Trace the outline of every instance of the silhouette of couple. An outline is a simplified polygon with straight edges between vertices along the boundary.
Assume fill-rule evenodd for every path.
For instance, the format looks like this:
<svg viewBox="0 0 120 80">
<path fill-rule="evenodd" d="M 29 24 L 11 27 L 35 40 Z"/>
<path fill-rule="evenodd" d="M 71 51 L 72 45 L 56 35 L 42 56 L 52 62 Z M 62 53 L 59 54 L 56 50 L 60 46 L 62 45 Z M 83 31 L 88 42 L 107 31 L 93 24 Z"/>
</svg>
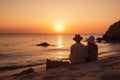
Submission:
<svg viewBox="0 0 120 80">
<path fill-rule="evenodd" d="M 91 36 L 87 39 L 88 45 L 86 46 L 82 44 L 81 45 L 81 41 L 83 38 L 78 34 L 77 33 L 73 39 L 76 43 L 71 46 L 71 48 L 70 52 L 71 52 L 69 57 L 71 64 L 80 64 L 88 62 L 90 62 L 98 60 L 98 47 L 95 43 L 94 38 L 94 36 Z M 63 61 L 53 60 L 47 59 L 46 64 L 46 70 L 53 68 L 54 68 L 64 65 L 68 65 L 69 64 L 68 60 L 67 62 Z"/>
<path fill-rule="evenodd" d="M 98 59 L 98 47 L 95 43 L 94 38 L 94 36 L 90 36 L 87 40 L 87 44 L 88 42 L 87 46 L 86 46 L 81 43 L 81 41 L 83 38 L 78 34 L 77 33 L 73 39 L 76 43 L 71 46 L 70 55 L 69 57 L 71 64 L 80 64 L 88 62 L 97 61 Z"/>
</svg>

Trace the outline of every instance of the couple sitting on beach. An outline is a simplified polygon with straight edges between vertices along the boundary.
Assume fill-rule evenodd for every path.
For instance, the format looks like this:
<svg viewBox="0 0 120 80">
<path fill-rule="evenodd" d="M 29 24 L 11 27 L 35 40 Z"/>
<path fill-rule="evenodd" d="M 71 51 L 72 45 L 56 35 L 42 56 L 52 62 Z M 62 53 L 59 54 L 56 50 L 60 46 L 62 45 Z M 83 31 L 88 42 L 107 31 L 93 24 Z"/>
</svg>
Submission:
<svg viewBox="0 0 120 80">
<path fill-rule="evenodd" d="M 71 52 L 69 57 L 71 64 L 80 64 L 88 62 L 90 62 L 98 60 L 98 48 L 96 44 L 95 43 L 94 38 L 95 37 L 91 36 L 87 39 L 88 44 L 89 45 L 85 46 L 82 44 L 81 43 L 82 38 L 83 39 L 78 33 L 73 39 L 76 43 L 71 46 L 71 51 L 69 52 Z M 54 61 L 47 59 L 46 64 L 46 70 L 53 68 L 55 68 L 63 65 L 67 65 L 70 63 L 68 62 L 59 61 L 53 60 Z"/>
<path fill-rule="evenodd" d="M 71 64 L 80 64 L 88 62 L 97 61 L 98 59 L 98 47 L 95 43 L 94 38 L 94 36 L 90 36 L 87 40 L 88 45 L 86 46 L 81 43 L 81 41 L 83 38 L 78 34 L 77 33 L 73 39 L 76 43 L 71 46 L 71 51 L 69 52 L 71 52 L 69 57 Z"/>
</svg>

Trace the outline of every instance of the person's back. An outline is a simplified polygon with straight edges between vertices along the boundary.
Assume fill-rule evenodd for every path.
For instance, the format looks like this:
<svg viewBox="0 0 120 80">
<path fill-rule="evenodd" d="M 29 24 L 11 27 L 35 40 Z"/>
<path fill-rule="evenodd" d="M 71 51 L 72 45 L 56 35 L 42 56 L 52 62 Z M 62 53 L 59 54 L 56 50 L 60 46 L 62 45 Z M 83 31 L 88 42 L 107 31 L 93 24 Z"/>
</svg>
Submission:
<svg viewBox="0 0 120 80">
<path fill-rule="evenodd" d="M 87 48 L 82 44 L 80 42 L 82 39 L 83 38 L 79 35 L 75 35 L 75 37 L 73 39 L 76 43 L 71 46 L 71 49 L 70 60 L 72 64 L 78 64 L 85 63 L 86 62 L 87 52 Z"/>
<path fill-rule="evenodd" d="M 80 43 L 75 43 L 75 44 L 71 46 L 71 58 L 70 56 L 71 62 L 72 64 L 76 64 L 85 63 L 86 62 L 87 52 L 87 48 L 83 45 Z"/>
<path fill-rule="evenodd" d="M 88 60 L 90 61 L 94 61 L 98 60 L 98 48 L 96 44 L 89 44 L 88 46 L 87 44 L 88 54 Z"/>
<path fill-rule="evenodd" d="M 88 40 L 87 51 L 88 49 L 88 62 L 95 61 L 99 60 L 98 59 L 98 47 L 95 43 L 94 41 L 94 37 L 92 36 L 90 36 Z"/>
</svg>

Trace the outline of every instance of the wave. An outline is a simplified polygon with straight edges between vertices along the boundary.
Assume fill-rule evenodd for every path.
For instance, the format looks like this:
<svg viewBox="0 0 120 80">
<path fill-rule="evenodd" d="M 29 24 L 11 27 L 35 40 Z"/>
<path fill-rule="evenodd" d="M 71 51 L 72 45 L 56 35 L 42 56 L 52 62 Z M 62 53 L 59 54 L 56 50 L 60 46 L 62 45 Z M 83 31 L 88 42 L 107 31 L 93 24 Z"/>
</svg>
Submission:
<svg viewBox="0 0 120 80">
<path fill-rule="evenodd" d="M 116 50 L 118 51 L 112 51 L 100 52 L 99 55 L 100 55 L 113 52 L 120 52 L 120 50 Z"/>
<path fill-rule="evenodd" d="M 46 63 L 39 63 L 35 64 L 31 64 L 25 65 L 20 65 L 14 66 L 16 65 L 6 66 L 0 67 L 0 71 L 13 70 L 23 68 L 31 67 L 35 66 L 39 66 L 44 64 Z"/>
<path fill-rule="evenodd" d="M 4 58 L 8 58 L 13 56 L 10 54 L 0 54 L 0 59 Z"/>
<path fill-rule="evenodd" d="M 69 49 L 57 48 L 53 48 L 55 49 L 49 49 L 45 51 L 69 51 Z"/>
</svg>

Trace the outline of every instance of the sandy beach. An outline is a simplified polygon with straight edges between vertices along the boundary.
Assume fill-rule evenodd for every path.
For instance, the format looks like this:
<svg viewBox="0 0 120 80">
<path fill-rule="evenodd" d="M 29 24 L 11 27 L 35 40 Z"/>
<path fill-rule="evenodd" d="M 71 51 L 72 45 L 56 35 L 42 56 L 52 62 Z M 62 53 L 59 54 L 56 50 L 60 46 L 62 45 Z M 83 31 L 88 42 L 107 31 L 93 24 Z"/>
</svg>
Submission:
<svg viewBox="0 0 120 80">
<path fill-rule="evenodd" d="M 69 65 L 63 66 L 53 69 L 47 70 L 46 72 L 45 67 L 45 65 L 44 65 L 40 67 L 32 68 L 36 71 L 34 72 L 22 75 L 12 75 L 8 76 L 0 77 L 0 80 L 120 80 L 120 74 L 119 76 L 120 70 L 120 52 L 110 52 L 112 53 L 108 53 L 108 55 L 103 55 L 99 56 L 99 61 L 91 62 L 83 64 L 75 65 Z"/>
</svg>

